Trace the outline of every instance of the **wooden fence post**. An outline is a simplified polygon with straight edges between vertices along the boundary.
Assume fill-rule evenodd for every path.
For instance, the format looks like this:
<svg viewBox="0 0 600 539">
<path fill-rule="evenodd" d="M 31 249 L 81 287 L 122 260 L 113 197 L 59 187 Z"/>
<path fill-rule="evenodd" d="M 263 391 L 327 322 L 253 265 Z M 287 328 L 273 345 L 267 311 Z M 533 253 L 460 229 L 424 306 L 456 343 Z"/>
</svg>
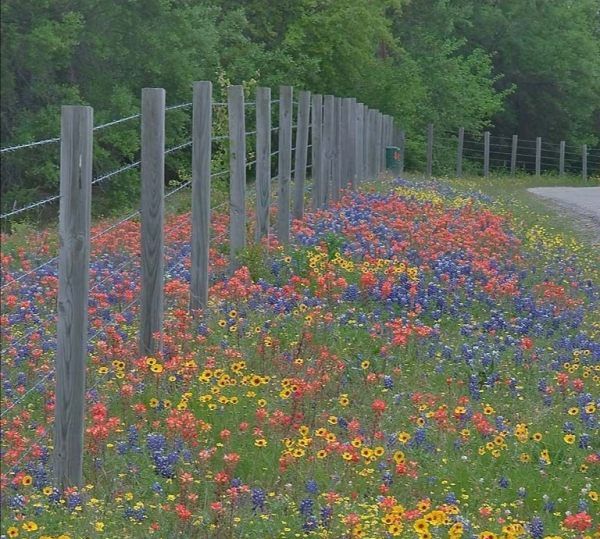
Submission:
<svg viewBox="0 0 600 539">
<path fill-rule="evenodd" d="M 565 150 L 566 144 L 564 140 L 560 141 L 559 154 L 559 175 L 562 176 L 564 175 L 565 159 Z"/>
<path fill-rule="evenodd" d="M 484 177 L 489 177 L 490 169 L 490 135 L 489 131 L 485 131 L 484 134 Z"/>
<path fill-rule="evenodd" d="M 378 114 L 377 110 L 373 109 L 369 111 L 371 115 L 370 129 L 371 133 L 370 137 L 371 141 L 370 147 L 371 159 L 371 179 L 373 180 L 377 178 L 378 174 L 377 170 L 378 164 L 378 158 L 377 135 L 377 120 Z"/>
<path fill-rule="evenodd" d="M 335 153 L 333 177 L 332 187 L 333 193 L 333 200 L 338 201 L 340 198 L 342 175 L 342 99 L 336 96 L 334 100 L 335 146 Z"/>
<path fill-rule="evenodd" d="M 375 130 L 376 142 L 376 168 L 375 166 L 377 180 L 383 169 L 382 151 L 383 143 L 383 116 L 381 112 L 377 111 L 376 114 L 376 126 Z"/>
<path fill-rule="evenodd" d="M 293 93 L 293 88 L 290 86 L 280 86 L 279 93 L 279 109 L 278 180 L 279 191 L 278 200 L 278 238 L 280 243 L 284 245 L 289 244 L 290 224 L 290 192 L 291 170 L 292 131 Z"/>
<path fill-rule="evenodd" d="M 92 163 L 93 141 L 93 108 L 85 106 L 63 106 L 61 112 L 60 184 L 58 296 L 57 349 L 55 367 L 56 388 L 55 393 L 54 460 L 55 486 L 60 489 L 82 486 L 86 359 L 87 355 L 89 266 L 90 239 Z"/>
<path fill-rule="evenodd" d="M 516 172 L 517 153 L 518 141 L 518 135 L 513 135 L 512 137 L 511 156 L 511 176 L 515 176 Z"/>
<path fill-rule="evenodd" d="M 456 176 L 461 179 L 462 175 L 463 155 L 464 143 L 464 127 L 459 127 L 458 138 L 457 158 L 456 171 Z"/>
<path fill-rule="evenodd" d="M 311 123 L 312 127 L 311 131 L 312 153 L 312 176 L 313 180 L 312 191 L 312 206 L 313 210 L 322 208 L 322 202 L 321 198 L 322 194 L 322 120 L 323 113 L 322 108 L 322 95 L 315 93 L 312 97 L 312 118 Z"/>
<path fill-rule="evenodd" d="M 246 178 L 245 120 L 243 87 L 240 85 L 228 86 L 228 121 L 230 146 L 229 151 L 230 173 L 230 248 L 231 270 L 237 269 L 239 265 L 238 254 L 246 246 L 246 210 L 245 206 Z"/>
<path fill-rule="evenodd" d="M 351 113 L 350 106 L 351 98 L 342 98 L 341 107 L 341 113 L 342 133 L 341 131 L 342 143 L 341 147 L 342 149 L 342 175 L 341 188 L 346 189 L 350 180 L 350 156 L 349 136 Z"/>
<path fill-rule="evenodd" d="M 356 111 L 355 124 L 356 139 L 355 144 L 355 161 L 356 165 L 355 176 L 355 180 L 357 185 L 365 181 L 363 156 L 364 138 L 364 129 L 363 125 L 364 121 L 364 105 L 361 103 L 357 103 L 355 110 Z"/>
<path fill-rule="evenodd" d="M 144 88 L 142 91 L 141 160 L 141 255 L 142 275 L 140 329 L 140 355 L 153 355 L 161 349 L 162 338 L 155 339 L 154 335 L 163 331 L 164 281 L 164 222 L 165 106 L 165 90 L 161 88 Z"/>
<path fill-rule="evenodd" d="M 364 144 L 363 147 L 363 156 L 364 176 L 365 180 L 370 179 L 370 141 L 371 143 L 370 134 L 370 111 L 369 107 L 365 105 L 364 110 L 363 135 Z"/>
<path fill-rule="evenodd" d="M 256 92 L 256 179 L 257 201 L 256 212 L 257 224 L 255 234 L 256 243 L 259 244 L 262 238 L 269 236 L 269 222 L 271 179 L 271 88 L 257 87 Z M 302 205 L 299 210 L 302 214 Z"/>
<path fill-rule="evenodd" d="M 399 133 L 399 143 L 398 141 L 400 152 L 400 174 L 404 174 L 405 162 L 405 150 L 406 146 L 405 141 L 405 134 L 404 130 L 400 130 Z"/>
<path fill-rule="evenodd" d="M 541 137 L 537 137 L 536 140 L 536 144 L 535 165 L 535 175 L 539 177 L 541 173 L 541 144 L 542 140 Z"/>
<path fill-rule="evenodd" d="M 432 123 L 429 123 L 427 130 L 427 143 L 426 166 L 426 177 L 431 179 L 432 173 L 433 149 L 434 128 Z"/>
<path fill-rule="evenodd" d="M 585 182 L 587 179 L 588 174 L 587 165 L 587 144 L 582 145 L 582 177 Z"/>
<path fill-rule="evenodd" d="M 297 126 L 296 130 L 295 153 L 294 184 L 294 201 L 293 216 L 297 219 L 302 219 L 304 214 L 304 193 L 307 164 L 308 138 L 310 119 L 310 99 L 311 93 L 308 91 L 300 91 L 298 99 Z"/>
<path fill-rule="evenodd" d="M 334 95 L 325 95 L 323 103 L 323 154 L 324 164 L 323 169 L 324 173 L 323 177 L 324 195 L 324 205 L 327 206 L 333 194 L 333 166 L 335 154 L 335 147 L 334 132 L 335 122 L 334 99 Z"/>
<path fill-rule="evenodd" d="M 206 308 L 208 299 L 209 271 L 210 217 L 211 159 L 212 111 L 212 83 L 208 81 L 194 82 L 193 89 L 192 151 L 192 212 L 190 311 L 194 311 L 200 308 Z"/>
<path fill-rule="evenodd" d="M 357 102 L 356 98 L 350 98 L 348 104 L 348 136 L 347 140 L 348 146 L 348 167 L 349 177 L 345 180 L 352 190 L 356 190 L 357 185 L 356 176 L 356 168 L 357 164 L 356 147 L 357 134 L 356 127 L 356 110 Z"/>
</svg>

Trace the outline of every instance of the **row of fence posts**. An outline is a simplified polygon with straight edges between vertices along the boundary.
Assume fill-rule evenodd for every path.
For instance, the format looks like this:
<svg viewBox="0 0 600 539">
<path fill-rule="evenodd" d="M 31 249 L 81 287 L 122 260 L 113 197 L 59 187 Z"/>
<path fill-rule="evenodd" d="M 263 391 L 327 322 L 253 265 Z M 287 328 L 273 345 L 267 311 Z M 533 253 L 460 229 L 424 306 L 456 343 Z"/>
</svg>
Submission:
<svg viewBox="0 0 600 539">
<path fill-rule="evenodd" d="M 54 469 L 56 485 L 61 488 L 82 485 L 85 407 L 85 378 L 88 338 L 88 309 L 93 131 L 93 109 L 86 106 L 63 106 L 61 118 L 61 156 L 60 160 L 59 267 L 54 446 Z M 378 176 L 385 166 L 385 148 L 403 136 L 394 126 L 392 118 L 349 98 L 315 95 L 305 91 L 299 92 L 293 169 L 294 191 L 291 205 L 293 88 L 282 85 L 279 94 L 278 158 L 278 206 L 276 235 L 284 246 L 290 239 L 290 205 L 293 218 L 302 219 L 304 212 L 305 184 L 309 146 L 312 153 L 312 208 L 318 210 L 339 199 L 341 188 L 355 189 L 360 182 Z M 139 346 L 141 356 L 160 352 L 164 307 L 164 237 L 165 89 L 143 88 L 141 103 L 141 279 Z M 193 84 L 192 119 L 192 215 L 190 308 L 192 312 L 207 306 L 209 283 L 209 261 L 212 119 L 212 82 L 202 81 Z M 246 143 L 244 94 L 242 86 L 229 86 L 227 93 L 229 139 L 229 164 L 230 250 L 232 271 L 239 263 L 238 256 L 246 244 Z M 269 212 L 271 201 L 271 91 L 268 87 L 256 90 L 256 241 L 269 234 Z"/>
<path fill-rule="evenodd" d="M 429 179 L 432 175 L 433 159 L 434 137 L 434 128 L 433 124 L 429 124 L 427 128 L 426 137 L 427 141 L 426 160 L 426 175 Z M 465 130 L 461 127 L 458 132 L 457 140 L 456 177 L 462 177 L 463 171 L 463 159 Z M 487 178 L 490 174 L 490 132 L 485 130 L 483 142 L 483 176 Z M 510 162 L 510 175 L 515 176 L 517 168 L 517 158 L 519 139 L 518 135 L 513 135 L 512 138 Z M 535 143 L 535 175 L 540 177 L 542 164 L 542 137 L 537 137 Z M 587 180 L 588 176 L 588 148 L 587 144 L 583 144 L 581 150 L 581 167 L 583 180 Z M 560 176 L 565 175 L 565 159 L 566 145 L 565 141 L 560 141 L 559 150 L 559 158 L 558 171 Z"/>
</svg>

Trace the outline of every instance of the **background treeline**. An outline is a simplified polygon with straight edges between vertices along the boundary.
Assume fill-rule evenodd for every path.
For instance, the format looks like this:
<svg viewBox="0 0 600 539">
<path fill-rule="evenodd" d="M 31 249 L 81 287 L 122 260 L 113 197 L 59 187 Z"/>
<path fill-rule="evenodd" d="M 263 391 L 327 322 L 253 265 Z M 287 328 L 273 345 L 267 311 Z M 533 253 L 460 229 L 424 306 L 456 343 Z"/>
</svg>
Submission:
<svg viewBox="0 0 600 539">
<path fill-rule="evenodd" d="M 168 104 L 190 101 L 192 80 L 212 79 L 221 91 L 228 82 L 272 86 L 286 84 L 316 92 L 350 96 L 395 117 L 407 133 L 409 166 L 424 154 L 423 142 L 426 123 L 434 122 L 437 132 L 454 131 L 461 126 L 474 134 L 491 127 L 495 133 L 530 138 L 540 135 L 549 140 L 596 144 L 600 138 L 600 8 L 597 0 L 278 0 L 126 0 L 3 0 L 1 10 L 2 66 L 1 138 L 3 146 L 59 135 L 60 104 L 88 104 L 94 107 L 96 124 L 139 112 L 140 88 L 147 86 L 165 87 Z M 2 155 L 2 210 L 58 191 L 58 145 Z M 139 157 L 139 122 L 133 121 L 96 133 L 95 173 L 101 173 Z M 118 208 L 136 195 L 136 173 L 122 175 L 102 186 L 106 208 Z M 168 119 L 168 143 L 185 141 L 189 133 L 189 113 L 173 110 Z M 174 156 L 168 160 L 168 176 L 171 181 L 186 175 L 188 158 Z"/>
</svg>

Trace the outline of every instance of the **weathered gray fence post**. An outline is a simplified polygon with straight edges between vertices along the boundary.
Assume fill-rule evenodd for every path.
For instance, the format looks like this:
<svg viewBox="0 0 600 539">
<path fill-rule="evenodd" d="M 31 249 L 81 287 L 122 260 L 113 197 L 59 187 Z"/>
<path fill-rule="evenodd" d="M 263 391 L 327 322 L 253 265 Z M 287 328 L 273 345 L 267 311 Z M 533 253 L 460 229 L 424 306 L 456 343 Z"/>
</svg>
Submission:
<svg viewBox="0 0 600 539">
<path fill-rule="evenodd" d="M 356 165 L 355 170 L 355 180 L 357 185 L 365 181 L 363 155 L 364 139 L 364 105 L 361 103 L 357 103 L 355 110 L 355 130 L 356 134 L 355 147 L 355 161 Z"/>
<path fill-rule="evenodd" d="M 378 163 L 377 132 L 377 120 L 378 114 L 377 110 L 373 109 L 369 111 L 371 116 L 370 121 L 370 169 L 371 171 L 370 176 L 373 181 L 378 175 L 377 169 Z"/>
<path fill-rule="evenodd" d="M 192 204 L 191 265 L 190 306 L 191 312 L 200 308 L 206 308 L 208 299 L 209 269 L 211 164 L 212 103 L 212 83 L 208 81 L 194 82 L 193 89 L 192 151 Z"/>
<path fill-rule="evenodd" d="M 587 180 L 588 173 L 587 166 L 587 144 L 582 145 L 582 177 L 584 181 Z"/>
<path fill-rule="evenodd" d="M 312 155 L 312 176 L 313 180 L 312 191 L 312 206 L 313 210 L 318 209 L 322 207 L 322 202 L 321 198 L 322 194 L 322 120 L 323 113 L 322 106 L 322 95 L 316 94 L 312 96 L 311 131 Z"/>
<path fill-rule="evenodd" d="M 363 156 L 364 176 L 365 180 L 370 179 L 370 145 L 371 141 L 370 136 L 370 111 L 369 107 L 365 105 L 364 109 L 363 138 L 364 142 L 363 151 Z"/>
<path fill-rule="evenodd" d="M 350 133 L 349 135 L 351 119 L 351 98 L 342 98 L 341 108 L 342 136 L 342 180 L 341 185 L 343 189 L 346 189 L 351 180 L 350 179 Z"/>
<path fill-rule="evenodd" d="M 516 172 L 517 153 L 518 143 L 518 135 L 513 135 L 512 137 L 511 156 L 511 176 L 515 176 Z"/>
<path fill-rule="evenodd" d="M 165 157 L 164 153 L 165 137 L 165 90 L 161 88 L 144 88 L 142 92 L 141 153 L 141 256 L 142 274 L 140 328 L 140 355 L 151 355 L 160 350 L 163 338 L 155 339 L 154 334 L 163 332 L 164 278 L 164 183 Z"/>
<path fill-rule="evenodd" d="M 380 112 L 378 116 L 379 118 L 378 134 L 379 138 L 378 152 L 379 166 L 379 173 L 385 172 L 385 115 Z"/>
<path fill-rule="evenodd" d="M 307 164 L 308 138 L 310 119 L 310 91 L 300 91 L 298 99 L 297 126 L 296 130 L 295 153 L 294 186 L 294 201 L 293 216 L 297 219 L 302 219 L 304 214 L 304 193 Z"/>
<path fill-rule="evenodd" d="M 333 177 L 332 187 L 333 193 L 333 200 L 338 201 L 340 197 L 342 174 L 342 99 L 335 96 L 334 103 L 335 142 L 335 153 Z"/>
<path fill-rule="evenodd" d="M 433 149 L 434 128 L 432 123 L 429 123 L 427 130 L 427 143 L 426 166 L 426 177 L 431 179 L 432 173 Z"/>
<path fill-rule="evenodd" d="M 54 456 L 55 485 L 60 489 L 82 486 L 86 359 L 87 355 L 88 306 L 92 163 L 93 141 L 93 108 L 85 106 L 63 106 L 61 112 L 60 184 L 58 296 L 57 349 L 55 365 L 56 388 L 55 393 Z"/>
<path fill-rule="evenodd" d="M 490 135 L 489 131 L 484 131 L 484 167 L 483 173 L 484 171 L 484 177 L 489 177 L 490 169 Z"/>
<path fill-rule="evenodd" d="M 357 102 L 356 98 L 350 98 L 348 104 L 348 137 L 347 141 L 348 145 L 348 171 L 349 175 L 346 181 L 352 190 L 356 190 L 357 185 L 356 176 L 356 167 L 357 163 L 356 146 L 357 135 L 356 128 L 356 110 Z"/>
<path fill-rule="evenodd" d="M 243 87 L 239 85 L 228 86 L 228 116 L 229 138 L 230 145 L 229 150 L 230 174 L 230 251 L 231 269 L 237 269 L 239 264 L 238 253 L 246 246 L 246 210 L 245 206 L 246 178 L 245 120 Z"/>
<path fill-rule="evenodd" d="M 327 206 L 333 194 L 333 166 L 335 154 L 335 144 L 334 135 L 335 122 L 334 99 L 334 95 L 325 95 L 323 102 L 323 157 L 324 161 L 323 172 L 324 200 L 324 205 Z"/>
<path fill-rule="evenodd" d="M 542 141 L 541 137 L 537 137 L 536 140 L 535 166 L 535 172 L 536 176 L 540 176 L 541 172 L 541 145 Z"/>
<path fill-rule="evenodd" d="M 559 175 L 562 176 L 564 175 L 565 159 L 565 150 L 566 144 L 564 140 L 560 141 L 559 154 Z"/>
<path fill-rule="evenodd" d="M 278 203 L 278 223 L 277 232 L 279 242 L 285 245 L 289 244 L 290 224 L 290 191 L 291 169 L 292 132 L 293 92 L 292 86 L 280 86 L 279 93 L 279 123 L 278 184 L 279 188 Z"/>
<path fill-rule="evenodd" d="M 376 122 L 375 132 L 376 142 L 376 173 L 375 177 L 378 179 L 384 167 L 384 162 L 382 158 L 383 136 L 383 116 L 381 112 L 377 111 L 375 116 Z"/>
<path fill-rule="evenodd" d="M 458 138 L 457 158 L 456 169 L 456 176 L 461 179 L 462 175 L 463 154 L 464 144 L 464 127 L 459 127 Z"/>
<path fill-rule="evenodd" d="M 257 222 L 255 234 L 256 243 L 260 243 L 262 237 L 268 237 L 269 231 L 270 194 L 271 184 L 271 88 L 257 87 L 256 92 L 256 181 L 257 201 L 256 214 Z M 307 154 L 304 152 L 305 160 Z"/>
<path fill-rule="evenodd" d="M 406 146 L 405 141 L 405 134 L 404 130 L 400 130 L 399 133 L 399 140 L 398 145 L 400 152 L 400 174 L 403 174 L 405 166 L 405 150 Z"/>
</svg>

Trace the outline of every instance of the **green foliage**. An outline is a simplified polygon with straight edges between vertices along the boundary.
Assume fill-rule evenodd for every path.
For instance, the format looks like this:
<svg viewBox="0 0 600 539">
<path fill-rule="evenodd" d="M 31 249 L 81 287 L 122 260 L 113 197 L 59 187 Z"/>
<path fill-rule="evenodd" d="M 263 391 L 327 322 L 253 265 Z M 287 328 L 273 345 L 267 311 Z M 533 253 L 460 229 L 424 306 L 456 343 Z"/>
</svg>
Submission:
<svg viewBox="0 0 600 539">
<path fill-rule="evenodd" d="M 252 280 L 256 281 L 260 279 L 269 280 L 271 276 L 270 271 L 266 263 L 269 257 L 265 247 L 260 244 L 254 244 L 247 247 L 237 255 L 241 263 L 241 264 L 247 267 L 250 273 Z"/>
<path fill-rule="evenodd" d="M 596 0 L 542 2 L 538 0 L 457 0 L 286 0 L 274 3 L 263 0 L 213 0 L 209 2 L 154 0 L 119 2 L 80 0 L 6 0 L 1 7 L 2 46 L 0 132 L 4 146 L 58 136 L 61 104 L 88 104 L 94 107 L 95 125 L 139 112 L 142 87 L 164 87 L 168 104 L 190 101 L 193 80 L 213 80 L 215 100 L 225 101 L 227 84 L 245 84 L 249 98 L 257 84 L 274 87 L 284 83 L 322 93 L 351 96 L 394 117 L 407 133 L 407 167 L 421 167 L 425 157 L 424 126 L 433 121 L 437 133 L 456 130 L 461 126 L 473 134 L 494 126 L 496 134 L 518 133 L 523 139 L 541 135 L 548 139 L 593 144 L 600 140 L 600 51 Z M 50 145 L 2 155 L 2 211 L 58 192 L 58 145 Z M 95 133 L 94 174 L 99 175 L 139 159 L 139 120 L 132 120 Z M 102 215 L 134 204 L 139 190 L 139 173 L 135 170 L 96 187 L 94 211 Z M 167 113 L 167 147 L 190 139 L 191 110 L 181 109 Z M 166 182 L 175 184 L 190 176 L 190 149 L 167 156 Z M 215 172 L 228 167 L 227 142 L 223 141 L 213 146 Z M 227 133 L 227 111 L 218 107 L 214 112 L 214 135 Z"/>
</svg>

